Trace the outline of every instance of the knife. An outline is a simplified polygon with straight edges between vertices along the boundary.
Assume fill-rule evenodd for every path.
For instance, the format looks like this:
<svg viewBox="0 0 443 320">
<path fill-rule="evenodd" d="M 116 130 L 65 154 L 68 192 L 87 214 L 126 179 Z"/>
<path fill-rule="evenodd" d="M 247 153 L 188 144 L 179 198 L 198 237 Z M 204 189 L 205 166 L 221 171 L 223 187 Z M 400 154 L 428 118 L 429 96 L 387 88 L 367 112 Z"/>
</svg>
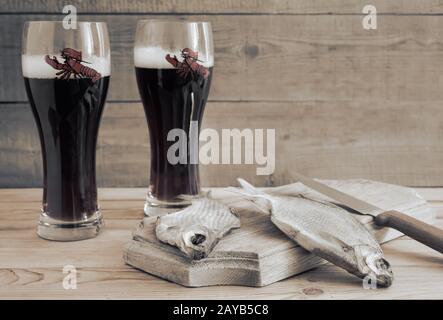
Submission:
<svg viewBox="0 0 443 320">
<path fill-rule="evenodd" d="M 414 218 L 398 211 L 392 210 L 386 211 L 373 205 L 312 179 L 297 173 L 294 175 L 301 183 L 310 188 L 337 201 L 342 204 L 358 212 L 358 213 L 372 216 L 376 225 L 382 227 L 389 227 L 395 229 L 412 238 L 442 253 L 443 253 L 443 230 Z"/>
</svg>

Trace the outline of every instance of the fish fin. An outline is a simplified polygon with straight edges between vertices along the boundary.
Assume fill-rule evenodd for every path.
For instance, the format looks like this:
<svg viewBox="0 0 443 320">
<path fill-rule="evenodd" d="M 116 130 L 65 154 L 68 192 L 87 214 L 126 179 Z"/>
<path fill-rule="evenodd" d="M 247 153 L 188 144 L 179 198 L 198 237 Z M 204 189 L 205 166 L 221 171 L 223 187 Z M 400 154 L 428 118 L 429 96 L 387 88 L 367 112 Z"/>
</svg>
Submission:
<svg viewBox="0 0 443 320">
<path fill-rule="evenodd" d="M 239 194 L 244 195 L 254 206 L 256 208 L 261 212 L 266 214 L 270 214 L 272 207 L 270 203 L 272 198 L 266 193 L 258 189 L 248 182 L 241 178 L 237 178 L 238 181 L 242 188 L 242 189 L 231 187 L 225 189 L 225 190 Z"/>
<path fill-rule="evenodd" d="M 242 189 L 241 189 L 234 187 L 226 187 L 228 188 L 224 188 L 224 190 L 230 192 L 242 195 L 249 198 L 254 197 L 254 195 L 247 192 Z"/>
<path fill-rule="evenodd" d="M 251 204 L 257 209 L 263 213 L 266 214 L 270 214 L 271 212 L 269 205 L 262 203 L 259 205 L 256 201 L 252 200 L 250 200 Z M 264 205 L 266 208 L 265 210 L 263 207 Z M 260 199 L 262 201 L 266 199 Z"/>
<path fill-rule="evenodd" d="M 229 187 L 224 189 L 224 190 L 245 196 L 246 199 L 251 202 L 252 205 L 261 212 L 266 214 L 270 214 L 270 210 L 269 199 L 263 194 L 251 194 L 244 190 L 245 189 L 240 189 L 233 187 Z"/>
<path fill-rule="evenodd" d="M 375 248 L 369 245 L 359 245 L 354 247 L 354 251 L 357 261 L 358 265 L 358 269 L 361 274 L 361 277 L 368 276 L 371 278 L 371 281 L 374 280 L 382 287 L 388 287 L 392 284 L 394 276 L 390 265 L 388 261 L 383 257 L 383 253 L 381 248 Z"/>
<path fill-rule="evenodd" d="M 264 194 L 264 192 L 256 188 L 251 184 L 245 180 L 241 178 L 237 178 L 237 180 L 243 189 L 250 194 Z"/>
<path fill-rule="evenodd" d="M 263 194 L 252 194 L 247 191 L 246 190 L 234 187 L 228 187 L 223 190 L 230 192 L 242 195 L 249 200 L 258 199 L 258 198 L 267 199 L 267 197 Z"/>
</svg>

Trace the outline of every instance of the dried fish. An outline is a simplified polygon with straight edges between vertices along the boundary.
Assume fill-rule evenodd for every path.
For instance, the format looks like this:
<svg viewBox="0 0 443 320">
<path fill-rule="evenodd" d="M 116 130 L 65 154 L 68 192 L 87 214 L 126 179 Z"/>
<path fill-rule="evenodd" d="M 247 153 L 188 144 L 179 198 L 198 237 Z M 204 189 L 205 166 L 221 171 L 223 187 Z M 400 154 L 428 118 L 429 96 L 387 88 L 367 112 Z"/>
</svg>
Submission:
<svg viewBox="0 0 443 320">
<path fill-rule="evenodd" d="M 235 211 L 222 203 L 213 199 L 212 200 L 209 195 L 198 199 L 191 200 L 191 205 L 179 211 L 166 215 L 158 217 L 155 230 L 157 238 L 161 241 L 177 247 L 189 257 L 195 260 L 199 260 L 208 256 L 220 239 L 232 229 L 240 227 L 240 220 Z"/>
<path fill-rule="evenodd" d="M 263 211 L 271 214 L 271 220 L 279 229 L 305 249 L 363 279 L 367 277 L 376 281 L 379 286 L 386 287 L 391 286 L 393 279 L 393 274 L 389 264 L 383 257 L 383 252 L 378 242 L 369 231 L 347 211 L 330 203 L 316 200 L 309 199 L 301 195 L 288 196 L 269 194 L 257 189 L 243 179 L 238 179 L 243 189 L 241 193 L 254 200 L 255 204 Z"/>
</svg>

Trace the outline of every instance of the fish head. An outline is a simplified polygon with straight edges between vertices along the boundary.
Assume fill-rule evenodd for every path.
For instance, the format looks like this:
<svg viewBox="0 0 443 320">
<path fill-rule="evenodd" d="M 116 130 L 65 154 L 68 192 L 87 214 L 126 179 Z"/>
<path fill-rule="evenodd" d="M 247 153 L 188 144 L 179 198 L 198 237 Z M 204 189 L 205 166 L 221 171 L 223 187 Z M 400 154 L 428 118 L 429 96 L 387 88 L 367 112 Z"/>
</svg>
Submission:
<svg viewBox="0 0 443 320">
<path fill-rule="evenodd" d="M 179 211 L 166 215 L 158 217 L 156 222 L 155 233 L 159 241 L 176 247 L 188 257 L 194 260 L 199 260 L 208 256 L 220 239 L 232 229 L 240 227 L 240 220 L 235 210 L 213 199 L 205 197 L 193 200 L 191 205 Z"/>
<path fill-rule="evenodd" d="M 388 261 L 381 256 L 375 259 L 371 259 L 371 261 L 367 261 L 368 266 L 372 271 L 375 276 L 376 281 L 378 286 L 385 287 L 390 287 L 393 281 L 393 274 L 392 270 Z"/>
<path fill-rule="evenodd" d="M 371 286 L 374 282 L 380 287 L 389 287 L 393 281 L 393 273 L 389 264 L 383 256 L 383 252 L 378 242 L 374 239 L 363 237 L 359 239 L 353 239 L 352 244 L 349 238 L 346 242 L 342 237 L 338 237 L 327 232 L 321 231 L 317 231 L 314 238 L 313 236 L 306 238 L 305 233 L 301 232 L 296 233 L 291 237 L 306 249 L 357 276 L 365 281 L 370 281 Z M 287 234 L 291 234 L 291 230 L 287 231 L 277 224 L 281 230 Z"/>
<path fill-rule="evenodd" d="M 178 241 L 178 247 L 188 256 L 194 260 L 200 260 L 208 256 L 212 249 L 217 243 L 219 238 L 218 232 L 215 230 L 211 230 L 204 226 L 200 225 L 190 225 L 181 227 L 179 233 L 181 235 Z"/>
<path fill-rule="evenodd" d="M 214 232 L 204 226 L 196 224 L 179 224 L 169 225 L 160 222 L 158 218 L 156 228 L 156 234 L 158 239 L 171 245 L 175 246 L 188 257 L 194 260 L 199 260 L 206 257 L 215 245 L 218 239 L 214 236 Z"/>
<path fill-rule="evenodd" d="M 358 259 L 359 261 L 364 263 L 359 263 L 359 271 L 364 275 L 368 276 L 371 280 L 374 279 L 376 280 L 377 286 L 384 287 L 388 287 L 392 285 L 393 279 L 393 273 L 390 265 L 388 261 L 384 259 L 383 254 L 381 250 L 376 250 L 372 247 L 367 246 L 363 246 L 356 250 L 357 255 L 361 254 L 363 259 Z"/>
</svg>

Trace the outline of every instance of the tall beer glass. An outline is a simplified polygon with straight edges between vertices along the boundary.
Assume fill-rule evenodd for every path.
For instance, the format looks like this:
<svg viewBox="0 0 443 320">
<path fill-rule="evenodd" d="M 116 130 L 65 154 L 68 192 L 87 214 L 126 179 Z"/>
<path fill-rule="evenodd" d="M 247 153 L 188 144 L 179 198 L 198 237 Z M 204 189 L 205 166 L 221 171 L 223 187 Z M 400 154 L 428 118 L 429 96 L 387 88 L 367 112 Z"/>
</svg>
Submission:
<svg viewBox="0 0 443 320">
<path fill-rule="evenodd" d="M 62 22 L 50 21 L 33 21 L 25 23 L 22 48 L 22 69 L 27 93 L 40 137 L 44 176 L 43 203 L 37 232 L 40 237 L 51 240 L 68 241 L 90 238 L 97 235 L 103 223 L 97 200 L 95 161 L 96 144 L 100 120 L 107 95 L 110 73 L 110 52 L 107 28 L 105 23 L 97 22 L 77 22 L 77 29 L 64 29 Z"/>
<path fill-rule="evenodd" d="M 145 209 L 145 215 L 156 215 L 170 212 L 187 205 L 192 197 L 198 197 L 200 193 L 198 163 L 198 136 L 204 110 L 210 88 L 214 62 L 211 24 L 206 22 L 169 21 L 153 20 L 143 20 L 138 23 L 135 40 L 134 57 L 136 77 L 149 129 L 151 152 L 150 182 Z"/>
</svg>

